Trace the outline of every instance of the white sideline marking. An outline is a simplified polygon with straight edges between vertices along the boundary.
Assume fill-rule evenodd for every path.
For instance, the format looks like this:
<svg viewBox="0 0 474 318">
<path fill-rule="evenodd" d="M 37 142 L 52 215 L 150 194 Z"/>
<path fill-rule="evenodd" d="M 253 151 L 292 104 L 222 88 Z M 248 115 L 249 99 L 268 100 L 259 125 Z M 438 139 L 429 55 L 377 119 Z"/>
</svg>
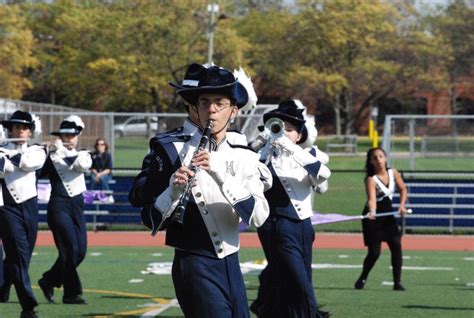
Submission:
<svg viewBox="0 0 474 318">
<path fill-rule="evenodd" d="M 141 274 L 149 274 L 166 275 L 171 274 L 172 264 L 172 262 L 152 262 L 154 263 L 150 263 L 144 271 L 141 271 Z"/>
<path fill-rule="evenodd" d="M 141 317 L 147 317 L 151 316 L 153 317 L 159 314 L 172 307 L 179 307 L 179 303 L 178 303 L 177 299 L 172 299 L 169 304 L 163 306 L 156 309 L 154 309 L 144 313 Z"/>
<path fill-rule="evenodd" d="M 340 264 L 312 264 L 311 267 L 313 269 L 357 269 L 362 268 L 362 265 Z"/>
<path fill-rule="evenodd" d="M 389 281 L 384 281 L 380 284 L 383 285 L 388 286 L 392 286 L 395 284 L 393 282 Z"/>
<path fill-rule="evenodd" d="M 103 254 L 99 252 L 94 252 L 89 254 L 92 256 L 100 256 Z"/>
<path fill-rule="evenodd" d="M 344 259 L 345 258 L 349 258 L 349 255 L 338 255 L 338 258 Z"/>
<path fill-rule="evenodd" d="M 170 275 L 172 268 L 172 262 L 154 262 L 149 264 L 145 270 L 141 271 L 141 275 L 142 274 Z M 243 274 L 252 275 L 257 275 L 266 267 L 266 262 L 264 262 L 260 261 L 252 261 L 240 263 L 241 270 Z M 324 264 L 312 264 L 311 267 L 313 269 L 358 269 L 362 268 L 362 264 L 333 264 L 328 263 Z M 455 269 L 452 267 L 432 267 L 410 266 L 403 266 L 403 270 L 426 271 L 451 271 Z"/>
<path fill-rule="evenodd" d="M 402 259 L 410 259 L 413 257 L 409 256 L 403 256 Z"/>
<path fill-rule="evenodd" d="M 32 255 L 33 256 L 37 256 L 39 254 L 37 252 L 33 252 Z"/>
<path fill-rule="evenodd" d="M 152 256 L 159 256 L 157 257 L 164 255 L 161 253 L 153 253 Z"/>
<path fill-rule="evenodd" d="M 413 270 L 428 271 L 432 270 L 433 271 L 451 271 L 455 269 L 452 267 L 429 267 L 411 266 L 403 266 L 402 269 L 405 270 Z"/>
<path fill-rule="evenodd" d="M 463 259 L 467 261 L 474 261 L 474 257 L 464 257 Z"/>
<path fill-rule="evenodd" d="M 145 307 L 143 308 L 148 307 L 154 307 L 158 304 L 154 303 L 146 303 L 144 304 L 138 304 L 137 307 Z"/>
<path fill-rule="evenodd" d="M 143 279 L 131 279 L 130 278 L 129 283 L 140 283 L 144 281 Z"/>
</svg>

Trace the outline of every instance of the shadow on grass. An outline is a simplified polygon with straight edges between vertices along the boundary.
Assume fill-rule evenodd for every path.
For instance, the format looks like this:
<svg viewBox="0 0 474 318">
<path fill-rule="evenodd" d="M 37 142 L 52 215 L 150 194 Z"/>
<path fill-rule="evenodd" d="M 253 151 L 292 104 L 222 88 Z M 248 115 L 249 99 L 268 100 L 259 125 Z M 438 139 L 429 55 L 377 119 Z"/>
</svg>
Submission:
<svg viewBox="0 0 474 318">
<path fill-rule="evenodd" d="M 402 307 L 410 309 L 422 309 L 441 310 L 447 310 L 452 311 L 450 310 L 459 311 L 474 311 L 474 307 L 456 307 L 438 306 L 418 305 L 404 305 L 406 306 L 402 306 Z"/>
</svg>

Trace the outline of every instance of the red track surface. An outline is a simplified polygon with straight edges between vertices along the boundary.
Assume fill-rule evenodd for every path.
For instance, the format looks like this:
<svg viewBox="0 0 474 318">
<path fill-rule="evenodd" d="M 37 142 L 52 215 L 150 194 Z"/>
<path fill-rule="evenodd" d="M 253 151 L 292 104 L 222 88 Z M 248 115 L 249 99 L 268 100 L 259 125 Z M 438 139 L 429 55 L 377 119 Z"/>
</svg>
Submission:
<svg viewBox="0 0 474 318">
<path fill-rule="evenodd" d="M 474 236 L 425 235 L 405 235 L 402 240 L 403 250 L 445 250 L 468 251 L 474 251 Z M 152 237 L 148 232 L 88 232 L 88 246 L 164 246 L 164 242 L 165 234 L 160 232 L 156 237 Z M 321 249 L 365 249 L 362 238 L 362 234 L 321 233 L 317 233 L 314 247 Z M 256 233 L 241 233 L 241 247 L 251 247 L 260 248 L 261 246 Z M 37 246 L 50 246 L 54 245 L 54 241 L 50 231 L 40 231 L 38 234 Z"/>
</svg>

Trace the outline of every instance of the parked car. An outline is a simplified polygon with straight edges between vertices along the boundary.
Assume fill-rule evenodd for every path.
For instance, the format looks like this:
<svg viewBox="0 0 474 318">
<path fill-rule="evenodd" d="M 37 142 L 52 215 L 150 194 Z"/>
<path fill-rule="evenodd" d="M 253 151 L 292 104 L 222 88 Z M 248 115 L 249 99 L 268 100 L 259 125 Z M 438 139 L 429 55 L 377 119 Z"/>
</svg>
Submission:
<svg viewBox="0 0 474 318">
<path fill-rule="evenodd" d="M 136 117 L 130 117 L 126 119 L 123 123 L 114 125 L 114 134 L 115 138 L 119 138 L 125 136 L 147 136 L 150 134 L 147 130 L 147 117 Z M 150 119 L 150 125 L 151 133 L 154 134 L 158 131 L 158 120 L 155 116 Z"/>
</svg>

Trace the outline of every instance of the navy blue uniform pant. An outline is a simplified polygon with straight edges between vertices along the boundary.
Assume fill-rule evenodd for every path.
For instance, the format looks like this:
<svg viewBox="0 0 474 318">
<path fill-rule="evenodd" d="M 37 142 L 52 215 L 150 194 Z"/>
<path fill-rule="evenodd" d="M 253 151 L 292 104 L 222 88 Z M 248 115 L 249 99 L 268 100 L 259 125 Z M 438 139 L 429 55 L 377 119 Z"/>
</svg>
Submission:
<svg viewBox="0 0 474 318">
<path fill-rule="evenodd" d="M 262 271 L 259 276 L 259 285 L 257 298 L 252 305 L 252 310 L 258 312 L 260 316 L 265 313 L 270 313 L 274 304 L 275 280 L 279 280 L 275 273 L 275 266 L 273 258 L 275 254 L 275 222 L 274 218 L 268 218 L 264 224 L 257 229 L 258 236 L 262 246 L 267 262 L 267 266 Z"/>
<path fill-rule="evenodd" d="M 0 290 L 3 286 L 4 279 L 3 260 L 3 246 L 1 240 L 0 241 Z M 1 239 L 1 235 L 0 233 L 0 237 Z"/>
<path fill-rule="evenodd" d="M 37 236 L 38 224 L 38 211 L 37 198 L 35 197 L 20 204 L 11 204 L 5 203 L 4 207 L 0 207 L 0 231 L 6 256 L 4 262 L 4 283 L 3 290 L 9 290 L 11 285 L 14 285 L 20 304 L 24 310 L 30 310 L 37 306 L 38 304 L 31 288 L 31 283 L 28 271 Z"/>
<path fill-rule="evenodd" d="M 172 272 L 173 281 L 177 298 L 186 318 L 209 318 L 213 317 L 224 318 L 235 318 L 250 317 L 249 313 L 246 293 L 237 252 L 222 259 L 218 259 L 190 253 L 178 250 L 175 250 Z"/>
<path fill-rule="evenodd" d="M 312 271 L 311 267 L 312 257 L 312 244 L 315 237 L 315 233 L 310 218 L 303 220 L 294 220 L 283 217 L 277 217 L 275 225 L 275 253 L 273 260 L 277 277 L 276 295 L 272 312 L 268 317 L 318 317 L 317 304 L 312 283 Z"/>
<path fill-rule="evenodd" d="M 82 194 L 72 198 L 57 196 L 52 196 L 48 204 L 48 224 L 53 234 L 55 243 L 58 250 L 58 257 L 51 269 L 42 274 L 47 285 L 60 288 L 59 287 L 63 286 L 64 292 L 64 297 L 72 297 L 82 295 L 82 286 L 77 268 L 85 258 L 87 247 L 87 237 L 86 224 L 83 209 L 84 206 Z"/>
</svg>

